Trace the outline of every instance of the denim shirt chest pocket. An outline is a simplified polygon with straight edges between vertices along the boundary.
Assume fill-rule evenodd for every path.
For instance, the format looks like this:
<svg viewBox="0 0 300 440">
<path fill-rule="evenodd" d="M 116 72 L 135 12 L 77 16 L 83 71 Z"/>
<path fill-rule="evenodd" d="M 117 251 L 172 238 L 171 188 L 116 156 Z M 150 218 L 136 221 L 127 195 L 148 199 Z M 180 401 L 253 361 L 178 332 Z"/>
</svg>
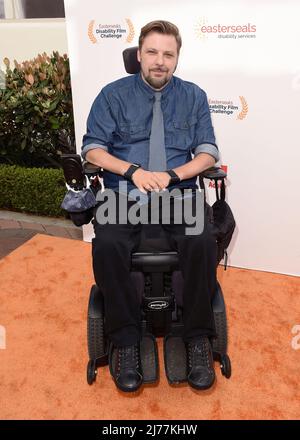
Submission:
<svg viewBox="0 0 300 440">
<path fill-rule="evenodd" d="M 129 122 L 122 122 L 124 123 L 119 123 L 119 136 L 121 137 L 122 141 L 129 144 L 139 142 L 149 138 L 150 132 L 149 134 L 150 130 L 149 128 L 145 122 L 135 122 L 137 123 L 132 122 L 128 123 Z"/>
<path fill-rule="evenodd" d="M 172 143 L 174 147 L 181 149 L 187 149 L 193 146 L 193 142 L 196 134 L 196 128 L 198 120 L 196 115 L 174 118 L 171 125 L 172 135 Z"/>
</svg>

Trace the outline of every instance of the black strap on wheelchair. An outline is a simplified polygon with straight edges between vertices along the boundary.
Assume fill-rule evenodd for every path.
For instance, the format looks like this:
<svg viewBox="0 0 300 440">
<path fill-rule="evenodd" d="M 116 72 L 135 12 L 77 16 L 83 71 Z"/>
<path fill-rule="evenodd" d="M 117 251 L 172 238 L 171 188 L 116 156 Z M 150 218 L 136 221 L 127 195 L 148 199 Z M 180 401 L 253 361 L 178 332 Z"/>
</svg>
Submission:
<svg viewBox="0 0 300 440">
<path fill-rule="evenodd" d="M 220 192 L 219 191 L 219 187 L 218 183 L 220 179 L 214 179 L 215 185 L 216 197 L 217 201 L 221 200 L 224 201 L 225 199 L 225 178 L 221 179 L 221 183 Z M 224 252 L 224 270 L 228 269 L 227 268 L 227 266 L 228 256 L 227 249 L 225 249 Z"/>
<path fill-rule="evenodd" d="M 215 184 L 216 198 L 218 201 L 221 200 L 225 200 L 225 179 L 223 178 L 222 177 L 220 193 L 219 195 L 219 190 L 218 181 L 221 179 L 214 179 Z"/>
</svg>

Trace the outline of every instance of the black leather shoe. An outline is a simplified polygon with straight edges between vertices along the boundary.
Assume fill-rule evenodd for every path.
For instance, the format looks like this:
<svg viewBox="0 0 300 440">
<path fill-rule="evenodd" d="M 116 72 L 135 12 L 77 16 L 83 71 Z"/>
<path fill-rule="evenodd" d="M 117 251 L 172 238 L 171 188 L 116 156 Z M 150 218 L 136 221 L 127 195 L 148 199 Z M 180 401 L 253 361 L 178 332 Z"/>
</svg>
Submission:
<svg viewBox="0 0 300 440">
<path fill-rule="evenodd" d="M 143 382 L 143 378 L 141 366 L 139 345 L 131 345 L 133 346 L 119 347 L 117 349 L 116 364 L 115 369 L 114 380 L 117 387 L 121 390 L 125 392 L 133 392 L 139 389 Z"/>
<path fill-rule="evenodd" d="M 188 374 L 187 379 L 190 386 L 196 389 L 200 390 L 204 390 L 210 388 L 213 384 L 215 380 L 215 373 L 213 363 L 213 357 L 211 345 L 209 340 L 207 336 L 199 336 L 192 342 L 187 343 L 187 372 Z"/>
</svg>

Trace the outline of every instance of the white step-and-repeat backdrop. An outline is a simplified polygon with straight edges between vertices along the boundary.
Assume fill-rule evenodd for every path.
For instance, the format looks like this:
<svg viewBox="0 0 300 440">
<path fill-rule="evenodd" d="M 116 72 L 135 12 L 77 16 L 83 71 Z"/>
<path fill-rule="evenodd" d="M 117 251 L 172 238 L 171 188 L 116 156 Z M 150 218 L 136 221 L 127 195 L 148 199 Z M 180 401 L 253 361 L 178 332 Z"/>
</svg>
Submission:
<svg viewBox="0 0 300 440">
<path fill-rule="evenodd" d="M 186 80 L 194 82 L 207 92 L 214 126 L 223 164 L 228 172 L 228 184 L 227 198 L 236 218 L 237 228 L 229 250 L 229 263 L 233 266 L 296 275 L 300 273 L 300 114 L 300 2 L 290 0 L 274 0 L 269 2 L 234 0 L 224 2 L 209 0 L 179 2 L 175 0 L 132 0 L 125 2 L 118 0 L 107 2 L 96 0 L 65 0 L 68 40 L 71 69 L 77 148 L 79 153 L 90 107 L 94 99 L 104 85 L 126 75 L 123 64 L 122 52 L 125 48 L 137 45 L 141 27 L 148 22 L 157 19 L 164 19 L 175 23 L 180 29 L 183 43 L 176 75 Z M 86 241 L 92 238 L 92 228 L 88 227 L 84 231 Z M 215 200 L 213 187 L 208 189 L 208 198 L 211 203 Z"/>
</svg>

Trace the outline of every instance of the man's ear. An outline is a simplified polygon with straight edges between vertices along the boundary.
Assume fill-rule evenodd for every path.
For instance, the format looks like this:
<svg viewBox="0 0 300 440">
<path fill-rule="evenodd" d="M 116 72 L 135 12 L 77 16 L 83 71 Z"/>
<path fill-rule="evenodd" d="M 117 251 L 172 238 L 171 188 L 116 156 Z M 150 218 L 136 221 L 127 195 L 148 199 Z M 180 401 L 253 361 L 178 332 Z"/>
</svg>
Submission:
<svg viewBox="0 0 300 440">
<path fill-rule="evenodd" d="M 137 58 L 138 62 L 141 62 L 141 56 L 139 48 L 137 51 Z"/>
<path fill-rule="evenodd" d="M 179 60 L 179 55 L 178 53 L 177 62 L 173 73 L 175 73 L 176 70 L 178 66 Z"/>
</svg>

